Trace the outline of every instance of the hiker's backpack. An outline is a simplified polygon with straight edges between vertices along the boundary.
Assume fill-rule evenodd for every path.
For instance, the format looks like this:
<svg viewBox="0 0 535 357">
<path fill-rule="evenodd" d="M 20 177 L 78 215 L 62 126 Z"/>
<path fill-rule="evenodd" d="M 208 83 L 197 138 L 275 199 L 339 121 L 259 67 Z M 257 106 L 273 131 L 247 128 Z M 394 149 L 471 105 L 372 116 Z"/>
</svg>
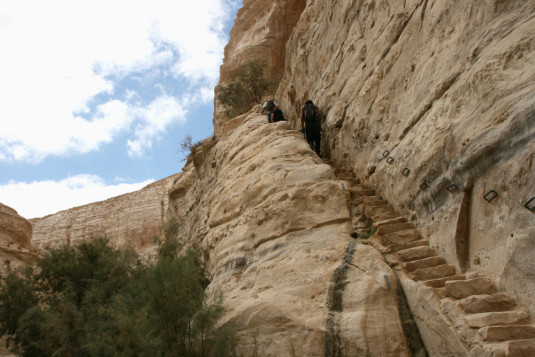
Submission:
<svg viewBox="0 0 535 357">
<path fill-rule="evenodd" d="M 272 121 L 275 122 L 287 120 L 284 117 L 283 112 L 279 109 L 277 109 L 272 112 Z"/>
<path fill-rule="evenodd" d="M 303 114 L 305 122 L 305 124 L 313 126 L 316 122 L 316 113 L 314 104 L 310 103 L 306 103 L 303 109 Z"/>
<path fill-rule="evenodd" d="M 267 111 L 271 112 L 275 108 L 275 104 L 273 100 L 268 100 L 266 108 Z"/>
</svg>

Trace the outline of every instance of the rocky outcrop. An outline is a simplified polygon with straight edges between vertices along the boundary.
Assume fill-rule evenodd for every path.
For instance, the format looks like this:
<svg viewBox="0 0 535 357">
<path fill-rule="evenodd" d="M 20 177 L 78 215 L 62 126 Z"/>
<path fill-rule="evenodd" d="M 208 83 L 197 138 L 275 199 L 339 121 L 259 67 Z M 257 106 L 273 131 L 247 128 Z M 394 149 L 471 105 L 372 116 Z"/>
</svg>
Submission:
<svg viewBox="0 0 535 357">
<path fill-rule="evenodd" d="M 98 236 L 107 236 L 112 243 L 119 247 L 129 246 L 142 253 L 151 251 L 155 246 L 154 238 L 161 238 L 163 234 L 162 227 L 165 221 L 165 213 L 167 209 L 168 201 L 167 191 L 178 175 L 173 175 L 148 185 L 140 190 L 98 202 L 73 208 L 40 218 L 32 219 L 33 231 L 32 244 L 39 248 L 64 244 L 71 244 Z"/>
<path fill-rule="evenodd" d="M 279 0 L 269 1 L 245 0 L 241 9 L 239 10 L 230 34 L 230 40 L 225 49 L 224 60 L 220 70 L 220 85 L 226 85 L 232 81 L 232 73 L 239 65 L 251 60 L 265 60 L 267 65 L 264 72 L 265 76 L 276 85 L 280 81 L 285 67 L 285 47 L 288 39 L 305 5 L 306 0 Z M 226 115 L 224 109 L 218 101 L 216 96 L 214 103 L 214 133 L 219 136 L 221 124 L 229 119 Z"/>
<path fill-rule="evenodd" d="M 13 209 L 0 203 L 0 276 L 5 276 L 9 270 L 13 270 L 35 262 L 37 257 L 37 250 L 33 248 L 31 244 L 32 232 L 32 227 L 29 221 L 22 217 Z"/>
<path fill-rule="evenodd" d="M 308 2 L 287 44 L 286 68 L 276 97 L 295 128 L 299 109 L 306 99 L 312 98 L 324 113 L 324 152 L 337 163 L 352 167 L 358 178 L 376 189 L 378 193 L 420 229 L 423 236 L 444 255 L 446 261 L 460 270 L 477 270 L 486 273 L 535 313 L 535 289 L 533 252 L 535 235 L 534 204 L 535 170 L 535 8 L 533 2 L 515 1 L 457 2 L 428 0 L 399 2 L 345 0 Z"/>
<path fill-rule="evenodd" d="M 397 308 L 396 277 L 376 249 L 356 244 L 350 236 L 351 228 L 348 206 L 349 182 L 335 179 L 332 168 L 311 151 L 300 132 L 291 130 L 286 122 L 268 124 L 258 108 L 229 122 L 216 142 L 210 137 L 196 153 L 196 162 L 188 165 L 170 190 L 169 215 L 179 223 L 179 237 L 187 245 L 198 247 L 204 257 L 211 282 L 208 290 L 214 296 L 222 292 L 227 309 L 226 322 L 233 322 L 238 330 L 239 354 L 249 354 L 255 350 L 264 355 L 289 356 L 318 356 L 357 353 L 387 356 L 409 356 Z"/>
</svg>

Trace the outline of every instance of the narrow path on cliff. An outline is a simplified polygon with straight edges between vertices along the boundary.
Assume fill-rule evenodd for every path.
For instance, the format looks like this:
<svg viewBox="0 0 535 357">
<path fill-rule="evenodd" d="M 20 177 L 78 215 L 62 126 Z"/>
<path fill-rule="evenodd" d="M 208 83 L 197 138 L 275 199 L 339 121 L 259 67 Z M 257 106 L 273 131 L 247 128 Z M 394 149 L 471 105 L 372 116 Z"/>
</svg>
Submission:
<svg viewBox="0 0 535 357">
<path fill-rule="evenodd" d="M 364 244 L 371 245 L 381 252 L 385 260 L 393 269 L 401 282 L 398 294 L 400 317 L 409 348 L 413 356 L 424 356 L 428 353 L 433 356 L 441 352 L 440 347 L 433 346 L 433 341 L 428 332 L 421 329 L 425 327 L 425 317 L 417 314 L 422 307 L 417 305 L 419 300 L 413 296 L 416 291 L 429 291 L 434 304 L 436 316 L 440 316 L 444 325 L 458 340 L 458 355 L 483 356 L 535 356 L 535 329 L 527 309 L 516 305 L 515 301 L 505 292 L 497 290 L 495 284 L 477 271 L 461 274 L 430 246 L 428 241 L 421 237 L 420 232 L 372 189 L 360 185 L 351 167 L 333 167 L 337 178 L 348 182 L 351 188 L 350 212 L 353 224 L 351 236 L 357 240 L 348 246 L 346 256 L 353 250 L 355 244 Z M 345 355 L 348 351 L 344 351 L 338 335 L 340 327 L 336 317 L 341 303 L 337 297 L 337 291 L 335 287 L 329 294 L 329 308 L 331 312 L 327 322 L 325 356 Z M 335 274 L 343 281 L 345 272 L 341 266 Z M 419 326 L 422 338 L 418 332 Z M 323 161 L 332 165 L 328 160 Z"/>
</svg>

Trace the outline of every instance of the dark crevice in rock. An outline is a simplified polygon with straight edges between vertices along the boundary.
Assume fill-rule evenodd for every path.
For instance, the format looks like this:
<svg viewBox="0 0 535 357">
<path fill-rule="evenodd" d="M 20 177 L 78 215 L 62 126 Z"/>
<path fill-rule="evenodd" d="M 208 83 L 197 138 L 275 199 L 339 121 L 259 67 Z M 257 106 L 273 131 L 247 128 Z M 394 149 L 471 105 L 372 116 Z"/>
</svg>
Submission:
<svg viewBox="0 0 535 357">
<path fill-rule="evenodd" d="M 398 303 L 398 309 L 400 318 L 408 347 L 410 351 L 412 356 L 417 357 L 421 357 L 428 356 L 428 354 L 423 343 L 417 326 L 415 322 L 414 317 L 411 311 L 401 284 L 399 284 L 397 289 Z"/>
<path fill-rule="evenodd" d="M 343 261 L 339 267 L 334 271 L 329 288 L 327 300 L 327 305 L 329 310 L 325 328 L 325 357 L 339 357 L 343 356 L 343 349 L 340 323 L 341 313 L 343 310 L 343 295 L 347 282 L 347 271 L 351 263 L 355 248 L 356 242 L 350 242 L 347 248 Z"/>
</svg>

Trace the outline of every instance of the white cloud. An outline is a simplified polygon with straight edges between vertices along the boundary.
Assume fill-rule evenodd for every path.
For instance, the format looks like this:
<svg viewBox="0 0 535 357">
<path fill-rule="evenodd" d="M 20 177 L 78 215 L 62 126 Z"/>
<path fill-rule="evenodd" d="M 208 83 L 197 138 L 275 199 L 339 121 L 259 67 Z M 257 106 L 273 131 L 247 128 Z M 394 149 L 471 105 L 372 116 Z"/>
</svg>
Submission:
<svg viewBox="0 0 535 357">
<path fill-rule="evenodd" d="M 119 183 L 115 185 L 109 185 L 105 184 L 103 179 L 95 175 L 87 175 L 83 174 L 66 178 L 59 181 L 36 181 L 28 183 L 22 182 L 10 182 L 4 185 L 0 185 L 0 195 L 2 203 L 16 210 L 22 216 L 29 219 L 30 218 L 40 217 L 66 209 L 102 200 L 138 190 L 155 181 L 151 179 L 137 183 Z"/>
<path fill-rule="evenodd" d="M 128 151 L 130 156 L 142 156 L 145 150 L 151 147 L 153 140 L 161 134 L 170 123 L 177 121 L 183 123 L 185 120 L 186 111 L 178 101 L 172 97 L 163 96 L 154 101 L 146 107 L 136 108 L 132 108 L 133 116 L 139 118 L 140 122 L 135 129 L 135 139 L 127 142 L 129 149 Z"/>
<path fill-rule="evenodd" d="M 134 132 L 134 137 L 127 142 L 129 153 L 141 155 L 168 125 L 182 122 L 190 101 L 171 99 L 165 87 L 146 101 L 140 91 L 126 89 L 124 97 L 119 97 L 119 81 L 127 76 L 172 73 L 175 83 L 186 83 L 187 90 L 195 92 L 192 98 L 205 102 L 207 97 L 206 89 L 215 86 L 226 40 L 222 27 L 235 3 L 222 0 L 185 1 L 167 0 L 142 1 L 136 0 L 90 1 L 54 0 L 22 0 L 4 2 L 0 8 L 0 79 L 0 97 L 3 101 L 0 110 L 0 160 L 39 161 L 49 155 L 67 155 L 95 150 L 117 137 L 119 133 Z M 183 98 L 184 93 L 175 94 L 175 98 Z M 153 116 L 160 114 L 165 116 L 159 120 Z"/>
</svg>

